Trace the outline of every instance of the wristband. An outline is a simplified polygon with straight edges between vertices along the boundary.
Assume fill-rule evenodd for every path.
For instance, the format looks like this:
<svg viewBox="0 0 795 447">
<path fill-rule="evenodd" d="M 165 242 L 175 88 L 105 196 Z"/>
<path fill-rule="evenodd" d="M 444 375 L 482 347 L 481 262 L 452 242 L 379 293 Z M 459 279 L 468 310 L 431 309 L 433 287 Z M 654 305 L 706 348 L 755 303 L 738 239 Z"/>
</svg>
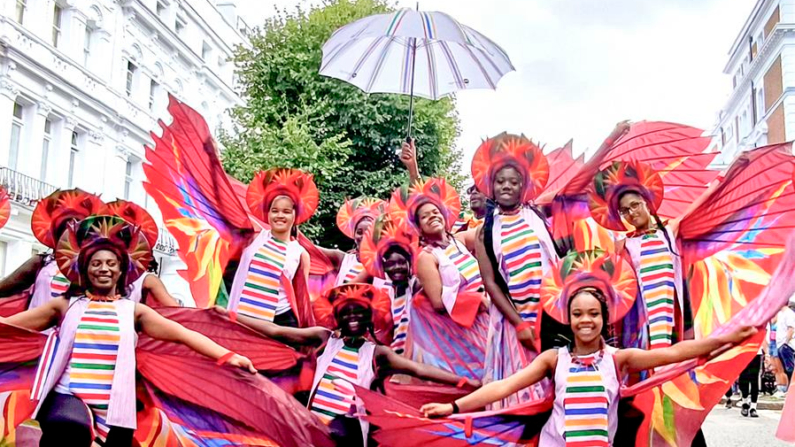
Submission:
<svg viewBox="0 0 795 447">
<path fill-rule="evenodd" d="M 458 406 L 456 402 L 454 400 L 451 404 L 453 408 L 452 414 L 456 414 L 460 411 Z"/>
<path fill-rule="evenodd" d="M 219 366 L 226 364 L 236 353 L 229 351 L 218 359 L 216 363 Z"/>
<path fill-rule="evenodd" d="M 468 382 L 466 378 L 465 377 L 461 377 L 456 385 L 457 388 L 463 388 L 467 383 Z"/>
<path fill-rule="evenodd" d="M 525 321 L 515 326 L 515 329 L 517 333 L 519 333 L 526 329 L 529 329 L 533 327 L 533 323 L 531 322 Z"/>
</svg>

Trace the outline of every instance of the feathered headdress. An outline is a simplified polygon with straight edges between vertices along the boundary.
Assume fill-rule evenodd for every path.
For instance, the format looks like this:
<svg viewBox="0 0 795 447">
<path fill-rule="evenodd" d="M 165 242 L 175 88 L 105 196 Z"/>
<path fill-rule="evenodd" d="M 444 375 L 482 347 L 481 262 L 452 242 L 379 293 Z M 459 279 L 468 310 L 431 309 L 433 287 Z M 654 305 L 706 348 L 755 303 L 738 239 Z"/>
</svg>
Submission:
<svg viewBox="0 0 795 447">
<path fill-rule="evenodd" d="M 383 263 L 383 258 L 387 250 L 391 247 L 399 247 L 411 256 L 410 263 L 415 259 L 418 248 L 418 239 L 416 234 L 410 230 L 404 222 L 393 218 L 386 214 L 377 219 L 362 240 L 359 252 L 360 259 L 366 270 L 371 276 L 386 279 Z"/>
<path fill-rule="evenodd" d="M 58 190 L 38 202 L 32 214 L 31 221 L 31 227 L 34 235 L 43 245 L 55 249 L 58 242 L 58 231 L 63 231 L 63 224 L 70 219 L 82 220 L 91 215 L 101 213 L 105 205 L 99 196 L 77 189 Z"/>
<path fill-rule="evenodd" d="M 544 190 L 549 179 L 550 171 L 548 161 L 540 147 L 524 136 L 503 133 L 483 142 L 476 151 L 471 164 L 471 172 L 477 189 L 489 198 L 494 199 L 495 195 L 493 186 L 496 174 L 506 166 L 513 167 L 519 172 L 523 179 L 521 199 L 523 204 L 531 202 Z"/>
<path fill-rule="evenodd" d="M 330 329 L 335 330 L 337 315 L 344 305 L 351 302 L 355 302 L 371 310 L 373 317 L 373 322 L 376 328 L 389 326 L 386 320 L 391 319 L 391 301 L 388 295 L 378 288 L 370 284 L 362 283 L 349 283 L 328 289 L 315 303 L 316 320 L 323 323 Z"/>
<path fill-rule="evenodd" d="M 583 288 L 596 288 L 606 297 L 610 319 L 609 323 L 613 323 L 623 318 L 633 305 L 637 292 L 637 280 L 633 269 L 621 256 L 597 250 L 582 252 L 572 252 L 557 262 L 552 272 L 544 277 L 541 289 L 541 300 L 544 311 L 561 323 L 568 324 L 568 305 L 573 293 Z"/>
<path fill-rule="evenodd" d="M 355 199 L 346 200 L 338 212 L 336 218 L 336 223 L 341 232 L 351 239 L 354 239 L 356 227 L 361 220 L 365 218 L 369 218 L 374 220 L 386 212 L 387 202 L 375 198 L 363 197 Z"/>
<path fill-rule="evenodd" d="M 106 204 L 106 210 L 107 214 L 119 217 L 131 224 L 139 228 L 146 238 L 150 247 L 154 247 L 157 243 L 159 230 L 157 224 L 150 214 L 142 207 L 132 202 L 120 199 Z"/>
<path fill-rule="evenodd" d="M 622 194 L 628 191 L 636 192 L 645 199 L 653 213 L 657 211 L 662 203 L 664 194 L 664 184 L 661 176 L 648 165 L 640 162 L 627 162 L 615 161 L 595 176 L 594 181 L 588 192 L 591 215 L 597 223 L 610 230 L 623 231 L 627 230 L 619 212 L 619 199 Z"/>
<path fill-rule="evenodd" d="M 409 187 L 404 186 L 395 190 L 389 203 L 388 212 L 394 217 L 407 223 L 417 235 L 421 234 L 416 213 L 423 204 L 432 203 L 438 208 L 444 217 L 446 230 L 450 231 L 458 218 L 461 206 L 459 196 L 456 190 L 443 179 L 439 178 L 432 178 L 427 180 L 418 180 Z"/>
<path fill-rule="evenodd" d="M 73 284 L 85 286 L 82 282 L 81 269 L 86 268 L 86 264 L 92 255 L 98 251 L 105 249 L 113 251 L 120 256 L 127 256 L 127 267 L 125 279 L 125 286 L 131 284 L 143 274 L 152 259 L 152 251 L 146 237 L 139 227 L 117 216 L 95 215 L 78 222 L 70 222 L 60 238 L 55 251 L 55 259 L 60 270 Z"/>
<path fill-rule="evenodd" d="M 259 172 L 249 184 L 246 195 L 246 202 L 253 215 L 264 222 L 268 223 L 268 211 L 274 199 L 281 195 L 288 196 L 294 203 L 296 216 L 295 223 L 297 225 L 305 222 L 311 218 L 319 204 L 319 193 L 312 175 L 296 169 L 277 168 Z"/>
</svg>

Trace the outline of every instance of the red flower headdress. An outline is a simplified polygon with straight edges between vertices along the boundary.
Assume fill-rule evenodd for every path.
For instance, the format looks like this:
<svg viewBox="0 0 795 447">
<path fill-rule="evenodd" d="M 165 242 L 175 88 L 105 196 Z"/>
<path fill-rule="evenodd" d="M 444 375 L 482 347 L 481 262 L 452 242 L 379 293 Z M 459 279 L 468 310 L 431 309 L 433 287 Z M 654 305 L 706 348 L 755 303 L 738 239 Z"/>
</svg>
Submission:
<svg viewBox="0 0 795 447">
<path fill-rule="evenodd" d="M 490 198 L 494 199 L 493 185 L 496 174 L 506 166 L 511 166 L 519 172 L 524 180 L 521 197 L 522 203 L 532 202 L 544 189 L 549 179 L 550 171 L 548 161 L 540 147 L 524 136 L 520 136 L 503 133 L 492 138 L 485 140 L 476 151 L 471 164 L 471 172 L 477 189 Z"/>
<path fill-rule="evenodd" d="M 356 227 L 361 220 L 365 218 L 369 218 L 374 220 L 386 212 L 387 203 L 383 200 L 367 197 L 358 198 L 346 201 L 339 210 L 336 217 L 336 223 L 341 232 L 351 239 L 354 239 Z"/>
<path fill-rule="evenodd" d="M 294 203 L 296 216 L 295 223 L 297 225 L 305 222 L 311 218 L 319 204 L 319 193 L 312 175 L 296 169 L 277 168 L 259 172 L 249 184 L 246 195 L 247 205 L 254 216 L 264 222 L 268 223 L 268 211 L 274 198 L 283 195 L 289 197 Z"/>
<path fill-rule="evenodd" d="M 10 198 L 5 188 L 0 187 L 0 229 L 6 225 L 10 218 L 11 211 Z"/>
<path fill-rule="evenodd" d="M 624 192 L 631 191 L 636 192 L 644 198 L 648 204 L 651 212 L 656 213 L 663 201 L 664 189 L 664 184 L 661 176 L 648 165 L 640 162 L 627 162 L 615 161 L 595 176 L 594 181 L 588 192 L 591 215 L 598 224 L 610 230 L 623 231 L 627 230 L 619 212 L 619 198 Z"/>
<path fill-rule="evenodd" d="M 366 270 L 371 276 L 386 279 L 386 275 L 383 265 L 383 256 L 389 248 L 395 246 L 400 247 L 411 256 L 410 262 L 415 261 L 418 248 L 418 239 L 415 233 L 410 230 L 405 223 L 386 214 L 378 218 L 367 232 L 362 240 L 359 252 L 360 259 Z"/>
<path fill-rule="evenodd" d="M 439 178 L 431 178 L 426 181 L 419 180 L 409 187 L 404 186 L 396 190 L 392 195 L 388 208 L 389 214 L 407 223 L 417 235 L 421 234 L 416 214 L 419 208 L 426 203 L 431 203 L 437 206 L 444 218 L 446 230 L 450 231 L 458 218 L 461 206 L 459 196 L 456 190 L 443 179 Z"/>
<path fill-rule="evenodd" d="M 97 195 L 91 194 L 78 189 L 58 190 L 38 202 L 32 214 L 31 221 L 31 227 L 34 235 L 43 245 L 55 249 L 58 242 L 58 230 L 63 231 L 63 223 L 70 219 L 82 220 L 91 215 L 101 213 L 105 205 Z"/>
<path fill-rule="evenodd" d="M 594 288 L 602 292 L 607 300 L 610 324 L 623 318 L 633 305 L 638 289 L 636 276 L 631 266 L 621 256 L 597 250 L 582 252 L 571 252 L 555 264 L 554 271 L 544 277 L 541 289 L 541 300 L 544 311 L 561 323 L 568 324 L 568 310 L 569 300 L 574 292 L 583 288 Z"/>
<path fill-rule="evenodd" d="M 391 319 L 391 301 L 388 295 L 378 288 L 370 284 L 362 283 L 349 283 L 328 289 L 314 304 L 316 320 L 332 330 L 336 330 L 336 317 L 344 305 L 351 302 L 356 302 L 371 310 L 373 317 L 373 322 L 376 328 L 388 327 L 390 323 L 386 320 Z"/>
<path fill-rule="evenodd" d="M 111 215 L 119 217 L 131 224 L 140 228 L 150 246 L 153 247 L 157 244 L 159 230 L 157 224 L 150 214 L 142 207 L 132 202 L 120 199 L 106 204 L 106 212 Z"/>
<path fill-rule="evenodd" d="M 74 284 L 84 286 L 80 272 L 81 264 L 86 263 L 95 252 L 104 249 L 109 249 L 122 256 L 128 257 L 125 285 L 129 285 L 143 274 L 153 257 L 151 248 L 141 228 L 117 216 L 95 215 L 78 222 L 70 222 L 60 239 L 55 250 L 55 259 L 62 274 Z"/>
</svg>

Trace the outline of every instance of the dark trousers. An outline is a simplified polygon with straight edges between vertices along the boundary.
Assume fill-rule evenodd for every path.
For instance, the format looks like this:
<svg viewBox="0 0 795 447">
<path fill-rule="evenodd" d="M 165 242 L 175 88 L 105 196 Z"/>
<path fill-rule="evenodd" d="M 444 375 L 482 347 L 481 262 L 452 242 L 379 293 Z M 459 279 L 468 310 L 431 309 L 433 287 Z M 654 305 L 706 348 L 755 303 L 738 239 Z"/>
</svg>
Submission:
<svg viewBox="0 0 795 447">
<path fill-rule="evenodd" d="M 64 440 L 68 440 L 68 445 L 75 447 L 91 447 L 93 441 L 91 437 L 91 418 L 88 408 L 80 399 L 75 396 L 51 392 L 46 398 L 38 414 L 37 419 L 40 423 L 42 434 L 40 441 L 40 447 L 58 447 L 66 445 Z M 103 445 L 107 447 L 132 447 L 134 430 L 120 427 L 111 427 L 107 439 Z"/>
<path fill-rule="evenodd" d="M 750 393 L 751 402 L 756 403 L 759 395 L 759 386 L 760 374 L 763 360 L 761 355 L 756 355 L 742 372 L 739 379 L 739 386 L 743 399 L 747 398 Z"/>
<path fill-rule="evenodd" d="M 793 372 L 795 369 L 795 352 L 789 345 L 785 344 L 778 347 L 778 356 L 783 366 L 785 372 L 789 380 L 792 380 Z"/>
</svg>

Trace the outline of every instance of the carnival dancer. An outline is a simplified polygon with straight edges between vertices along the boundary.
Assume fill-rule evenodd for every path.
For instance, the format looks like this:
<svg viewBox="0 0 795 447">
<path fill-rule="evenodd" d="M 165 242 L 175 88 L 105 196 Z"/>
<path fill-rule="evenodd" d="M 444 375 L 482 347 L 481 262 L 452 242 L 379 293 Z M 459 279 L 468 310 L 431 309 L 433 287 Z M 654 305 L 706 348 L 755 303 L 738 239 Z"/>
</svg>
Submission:
<svg viewBox="0 0 795 447">
<path fill-rule="evenodd" d="M 135 390 L 135 362 L 136 326 L 154 338 L 182 343 L 204 355 L 255 373 L 249 359 L 233 353 L 201 335 L 164 318 L 146 306 L 123 299 L 128 285 L 140 276 L 151 257 L 151 250 L 140 228 L 114 216 L 91 216 L 78 224 L 68 225 L 59 241 L 55 255 L 58 266 L 71 283 L 63 298 L 53 299 L 38 307 L 5 319 L 4 323 L 39 331 L 54 327 L 59 330 L 51 336 L 58 340 L 53 356 L 42 360 L 33 395 L 40 400 L 34 415 L 42 426 L 42 446 L 61 445 L 66 438 L 74 445 L 90 446 L 96 436 L 108 446 L 131 446 L 136 423 Z"/>
<path fill-rule="evenodd" d="M 623 316 L 634 299 L 635 280 L 630 268 L 621 265 L 622 259 L 599 252 L 571 253 L 559 263 L 547 290 L 544 306 L 550 315 L 569 326 L 574 337 L 571 345 L 541 353 L 530 365 L 511 377 L 485 385 L 479 390 L 450 404 L 426 404 L 421 410 L 427 417 L 437 417 L 475 410 L 549 378 L 554 382 L 555 396 L 551 416 L 540 432 L 540 446 L 609 446 L 614 445 L 618 423 L 618 401 L 623 374 L 646 370 L 703 356 L 727 345 L 736 345 L 756 333 L 756 328 L 746 326 L 717 337 L 679 343 L 672 347 L 651 351 L 632 349 L 620 350 L 607 345 L 605 338 L 608 325 Z"/>
<path fill-rule="evenodd" d="M 416 259 L 416 274 L 423 290 L 413 298 L 410 308 L 410 319 L 407 340 L 407 353 L 413 360 L 433 365 L 471 378 L 482 379 L 488 326 L 485 308 L 488 302 L 476 260 L 463 243 L 450 233 L 460 210 L 460 201 L 456 190 L 443 179 L 432 178 L 395 190 L 389 205 L 389 212 L 392 218 L 399 220 L 418 236 L 420 249 Z"/>
<path fill-rule="evenodd" d="M 393 219 L 388 213 L 375 220 L 374 224 L 367 232 L 361 242 L 360 250 L 362 262 L 366 270 L 373 278 L 388 279 L 393 291 L 390 293 L 392 321 L 393 322 L 391 347 L 394 352 L 400 355 L 404 355 L 409 327 L 412 299 L 420 287 L 413 268 L 418 248 L 417 236 L 404 223 L 397 219 Z"/>
<path fill-rule="evenodd" d="M 334 331 L 321 327 L 298 329 L 278 326 L 244 316 L 238 316 L 240 322 L 272 338 L 294 345 L 298 344 L 321 347 L 323 352 L 319 355 L 308 407 L 314 414 L 331 427 L 333 436 L 340 445 L 367 445 L 369 426 L 364 420 L 351 417 L 362 408 L 355 403 L 353 385 L 369 388 L 378 375 L 397 373 L 453 385 L 478 388 L 480 381 L 460 377 L 449 372 L 411 361 L 397 354 L 389 348 L 378 343 L 374 335 L 374 319 L 389 319 L 389 299 L 381 290 L 370 284 L 350 283 L 330 289 L 320 300 L 326 300 L 332 310 L 336 325 Z M 324 315 L 318 315 L 318 320 L 324 320 Z"/>
</svg>

